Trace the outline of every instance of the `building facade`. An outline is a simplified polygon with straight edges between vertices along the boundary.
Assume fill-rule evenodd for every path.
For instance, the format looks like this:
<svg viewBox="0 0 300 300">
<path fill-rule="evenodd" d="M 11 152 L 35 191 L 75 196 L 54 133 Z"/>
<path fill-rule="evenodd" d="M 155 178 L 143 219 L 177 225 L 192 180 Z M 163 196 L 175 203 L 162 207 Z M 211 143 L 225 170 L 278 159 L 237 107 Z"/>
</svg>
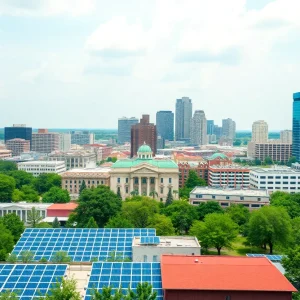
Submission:
<svg viewBox="0 0 300 300">
<path fill-rule="evenodd" d="M 196 110 L 192 119 L 191 120 L 191 139 L 190 141 L 192 145 L 206 145 L 207 143 L 207 122 L 205 114 L 203 110 Z"/>
<path fill-rule="evenodd" d="M 161 136 L 161 138 L 165 140 L 172 141 L 174 140 L 174 113 L 171 111 L 158 111 L 156 114 L 156 119 L 157 135 L 160 136 Z"/>
<path fill-rule="evenodd" d="M 190 194 L 190 204 L 194 205 L 198 205 L 203 202 L 212 201 L 219 202 L 220 206 L 224 208 L 228 207 L 232 204 L 240 204 L 246 207 L 251 210 L 253 209 L 257 209 L 270 203 L 270 198 L 269 193 L 265 190 L 239 189 L 221 189 L 210 187 L 195 187 Z"/>
<path fill-rule="evenodd" d="M 26 140 L 30 141 L 30 145 L 31 145 L 32 139 L 32 128 L 30 127 L 26 127 L 26 125 L 24 124 L 15 124 L 11 127 L 5 127 L 4 130 L 4 139 L 5 143 L 9 140 L 11 140 L 17 138 Z"/>
<path fill-rule="evenodd" d="M 292 168 L 280 166 L 277 166 L 272 168 L 251 168 L 250 175 L 250 187 L 258 189 L 266 190 L 270 193 L 277 191 L 282 191 L 290 193 L 300 193 L 300 171 L 296 168 Z"/>
<path fill-rule="evenodd" d="M 40 153 L 46 154 L 50 154 L 51 152 L 59 150 L 59 148 L 60 138 L 58 133 L 53 133 L 48 132 L 48 129 L 40 129 L 39 128 L 38 133 L 33 133 L 32 136 L 32 143 L 31 150 Z"/>
<path fill-rule="evenodd" d="M 150 116 L 148 115 L 142 115 L 142 119 L 140 119 L 140 123 L 136 124 L 131 127 L 131 157 L 133 157 L 137 155 L 137 151 L 141 145 L 145 143 L 150 146 L 154 153 L 154 155 L 157 151 L 157 131 L 156 127 L 157 126 L 152 123 L 150 123 Z"/>
<path fill-rule="evenodd" d="M 131 141 L 131 126 L 138 123 L 139 121 L 137 118 L 133 117 L 129 118 L 123 117 L 118 119 L 118 144 L 123 144 Z"/>
<path fill-rule="evenodd" d="M 123 199 L 130 196 L 132 192 L 141 195 L 153 196 L 155 198 L 165 202 L 170 189 L 172 193 L 177 190 L 177 194 L 172 195 L 176 199 L 178 195 L 178 187 L 179 189 L 178 180 L 178 166 L 174 161 L 167 159 L 163 160 L 161 159 L 157 160 L 152 157 L 153 153 L 151 148 L 147 145 L 142 145 L 138 150 L 138 158 L 119 160 L 112 165 L 110 182 L 111 188 L 116 194 L 119 190 Z"/>
<path fill-rule="evenodd" d="M 200 162 L 192 161 L 178 162 L 179 174 L 179 188 L 180 188 L 184 187 L 186 181 L 189 175 L 189 170 L 194 170 L 200 178 L 204 179 L 207 183 L 208 181 L 208 163 L 205 161 L 198 161 Z"/>
<path fill-rule="evenodd" d="M 110 186 L 110 168 L 104 168 L 98 167 L 100 168 L 93 168 L 73 169 L 68 171 L 61 174 L 62 178 L 62 189 L 66 190 L 70 193 L 72 197 L 78 198 L 80 188 L 84 180 L 87 188 L 96 187 L 102 185 Z"/>
<path fill-rule="evenodd" d="M 182 97 L 181 99 L 177 99 L 176 101 L 175 122 L 175 137 L 176 141 L 188 141 L 189 143 L 190 137 L 190 131 L 192 115 L 192 101 L 190 98 L 186 97 Z"/>
<path fill-rule="evenodd" d="M 59 151 L 69 151 L 71 148 L 71 134 L 69 133 L 60 133 L 59 136 Z"/>
<path fill-rule="evenodd" d="M 300 161 L 300 92 L 293 94 L 293 121 L 292 136 L 293 134 L 292 141 L 292 156 L 296 157 L 297 161 Z"/>
<path fill-rule="evenodd" d="M 292 130 L 284 130 L 280 132 L 280 139 L 281 143 L 286 144 L 292 144 Z"/>
<path fill-rule="evenodd" d="M 18 170 L 24 171 L 31 174 L 35 177 L 39 176 L 40 174 L 51 173 L 61 174 L 66 171 L 65 161 L 29 161 L 27 162 L 21 162 L 17 164 L 18 168 Z"/>
<path fill-rule="evenodd" d="M 214 126 L 215 128 L 214 121 L 215 120 L 207 120 L 207 135 L 211 135 L 215 134 L 214 131 Z"/>
<path fill-rule="evenodd" d="M 236 122 L 229 118 L 227 119 L 223 119 L 222 122 L 222 136 L 223 136 L 229 139 L 233 140 L 235 139 L 236 131 Z"/>
<path fill-rule="evenodd" d="M 260 143 L 264 143 L 268 142 L 268 125 L 265 121 L 261 120 L 257 121 L 255 121 L 252 126 L 252 142 Z"/>
<path fill-rule="evenodd" d="M 4 149 L 0 149 L 0 160 L 8 158 L 11 158 L 12 156 L 12 151 L 10 150 Z"/>
<path fill-rule="evenodd" d="M 28 140 L 17 138 L 9 140 L 6 141 L 6 147 L 7 149 L 12 151 L 12 156 L 19 156 L 24 152 L 30 152 L 30 141 Z"/>
<path fill-rule="evenodd" d="M 60 152 L 51 153 L 48 157 L 50 161 L 64 161 L 66 166 L 66 170 L 67 170 L 75 168 L 95 168 L 97 160 L 96 159 L 96 155 L 94 151 L 80 150 L 76 150 L 78 151 Z"/>
<path fill-rule="evenodd" d="M 82 131 L 71 131 L 71 144 L 82 145 L 89 144 L 93 144 L 94 142 L 94 134 L 89 132 L 90 131 L 84 130 Z"/>
</svg>

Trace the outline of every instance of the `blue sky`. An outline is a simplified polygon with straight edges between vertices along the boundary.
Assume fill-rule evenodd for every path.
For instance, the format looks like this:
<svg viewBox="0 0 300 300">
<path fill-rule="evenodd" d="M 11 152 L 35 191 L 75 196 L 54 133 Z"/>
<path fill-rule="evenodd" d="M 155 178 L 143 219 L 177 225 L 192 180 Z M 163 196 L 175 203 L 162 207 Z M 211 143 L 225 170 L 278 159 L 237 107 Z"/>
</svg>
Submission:
<svg viewBox="0 0 300 300">
<path fill-rule="evenodd" d="M 176 99 L 186 95 L 193 100 L 193 109 L 204 109 L 207 119 L 214 119 L 217 124 L 221 124 L 222 117 L 236 120 L 238 130 L 250 129 L 253 121 L 263 119 L 267 121 L 270 129 L 291 129 L 292 103 L 292 93 L 300 90 L 299 70 L 300 36 L 300 0 L 164 0 L 150 1 L 130 0 L 124 1 L 76 0 L 0 0 L 0 127 L 18 123 L 25 123 L 34 127 L 117 128 L 117 117 L 128 116 L 140 117 L 145 113 L 149 113 L 153 122 L 157 110 L 174 110 Z"/>
</svg>

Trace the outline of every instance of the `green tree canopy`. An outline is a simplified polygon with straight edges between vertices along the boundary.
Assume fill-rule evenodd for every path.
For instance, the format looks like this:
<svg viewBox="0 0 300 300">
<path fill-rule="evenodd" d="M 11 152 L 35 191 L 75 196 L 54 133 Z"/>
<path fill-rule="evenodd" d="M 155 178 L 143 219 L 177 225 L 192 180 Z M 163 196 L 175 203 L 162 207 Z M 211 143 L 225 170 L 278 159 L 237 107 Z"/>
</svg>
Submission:
<svg viewBox="0 0 300 300">
<path fill-rule="evenodd" d="M 209 214 L 205 216 L 204 221 L 195 221 L 192 226 L 189 232 L 191 236 L 192 235 L 196 236 L 200 242 L 203 247 L 206 248 L 213 247 L 217 249 L 219 256 L 221 253 L 221 249 L 224 247 L 230 247 L 232 242 L 237 236 L 238 232 L 237 230 L 237 226 L 227 214 L 213 213 L 214 214 Z"/>
<path fill-rule="evenodd" d="M 5 291 L 4 291 L 0 293 L 0 300 L 17 300 L 20 298 L 17 295 L 17 293 L 9 291 L 9 290 Z"/>
<path fill-rule="evenodd" d="M 185 200 L 174 200 L 172 204 L 166 207 L 163 211 L 163 213 L 167 216 L 171 218 L 173 225 L 175 229 L 178 234 L 186 234 L 189 230 L 194 220 L 197 220 L 198 216 L 197 209 L 196 207 L 191 205 Z"/>
<path fill-rule="evenodd" d="M 172 204 L 173 200 L 173 197 L 171 189 L 169 189 L 167 196 L 167 198 L 165 204 L 167 206 L 171 204 Z"/>
<path fill-rule="evenodd" d="M 0 222 L 10 231 L 14 238 L 14 242 L 17 242 L 25 229 L 24 224 L 21 220 L 16 214 L 12 213 L 10 214 L 6 214 L 4 217 L 0 218 Z"/>
<path fill-rule="evenodd" d="M 45 297 L 41 297 L 40 300 L 80 300 L 81 298 L 80 293 L 76 291 L 76 286 L 77 282 L 74 278 L 68 279 L 62 278 L 62 281 L 57 281 L 49 290 Z"/>
<path fill-rule="evenodd" d="M 273 163 L 273 161 L 271 157 L 266 157 L 264 160 L 264 164 L 268 165 L 272 165 Z"/>
<path fill-rule="evenodd" d="M 90 218 L 86 226 L 84 227 L 87 228 L 98 228 L 98 226 L 93 217 L 90 217 Z"/>
<path fill-rule="evenodd" d="M 23 185 L 30 185 L 33 183 L 34 179 L 33 175 L 24 171 L 18 170 L 14 170 L 16 171 L 11 171 L 6 174 L 14 178 L 16 183 L 16 187 L 17 189 L 21 189 Z"/>
<path fill-rule="evenodd" d="M 39 196 L 37 192 L 32 186 L 28 185 L 24 185 L 21 187 L 21 191 L 24 195 L 24 199 L 23 200 L 27 202 L 39 202 Z"/>
<path fill-rule="evenodd" d="M 287 164 L 289 166 L 293 165 L 292 164 L 297 162 L 297 160 L 295 156 L 291 156 L 288 161 Z"/>
<path fill-rule="evenodd" d="M 129 220 L 125 217 L 120 214 L 119 214 L 115 216 L 111 218 L 110 218 L 105 227 L 106 228 L 134 228 L 134 226 L 130 220 Z"/>
<path fill-rule="evenodd" d="M 72 260 L 70 256 L 68 256 L 68 253 L 64 251 L 58 251 L 56 252 L 52 255 L 51 259 L 50 259 L 52 263 L 64 263 L 71 262 L 71 260 Z"/>
<path fill-rule="evenodd" d="M 242 226 L 246 224 L 249 220 L 250 216 L 250 212 L 249 211 L 246 207 L 241 204 L 231 204 L 225 211 L 237 225 Z"/>
<path fill-rule="evenodd" d="M 215 213 L 219 213 L 223 214 L 224 212 L 224 211 L 218 202 L 214 201 L 206 201 L 208 202 L 204 202 L 200 203 L 197 207 L 197 210 L 199 217 L 200 220 L 204 220 L 205 216 L 208 214 Z"/>
<path fill-rule="evenodd" d="M 7 175 L 1 174 L 0 175 L 0 202 L 11 202 L 12 200 L 13 192 L 15 188 L 15 179 Z"/>
<path fill-rule="evenodd" d="M 52 228 L 60 228 L 61 226 L 59 221 L 57 217 L 55 217 L 54 221 L 52 223 Z"/>
<path fill-rule="evenodd" d="M 70 202 L 70 196 L 68 191 L 66 190 L 64 190 L 59 187 L 52 187 L 49 191 L 44 194 L 42 200 L 45 203 L 66 203 Z"/>
<path fill-rule="evenodd" d="M 74 221 L 78 223 L 78 227 L 85 227 L 91 217 L 93 217 L 97 224 L 99 228 L 104 227 L 110 218 L 116 215 L 121 211 L 122 201 L 118 198 L 116 194 L 111 191 L 109 187 L 102 185 L 94 189 L 85 189 L 82 193 L 79 198 L 79 203 L 78 207 L 74 210 Z"/>
<path fill-rule="evenodd" d="M 61 176 L 57 174 L 53 173 L 49 173 L 47 174 L 41 174 L 36 178 L 35 179 L 33 183 L 35 188 L 39 193 L 40 194 L 42 194 L 48 191 L 53 187 L 61 187 Z"/>
<path fill-rule="evenodd" d="M 153 216 L 149 218 L 148 223 L 148 227 L 151 228 L 155 228 L 156 230 L 156 235 L 161 236 L 170 236 L 175 235 L 175 230 L 172 223 L 172 220 L 168 217 L 164 215 L 158 214 L 154 214 Z"/>
<path fill-rule="evenodd" d="M 45 222 L 39 222 L 36 226 L 35 228 L 53 228 L 49 223 Z"/>
<path fill-rule="evenodd" d="M 23 250 L 20 254 L 21 261 L 24 263 L 28 263 L 32 261 L 34 257 L 34 253 L 30 252 L 32 251 L 26 250 L 24 252 Z"/>
<path fill-rule="evenodd" d="M 10 231 L 1 223 L 0 224 L 0 261 L 5 261 L 9 253 L 13 250 L 14 242 L 14 238 Z"/>
<path fill-rule="evenodd" d="M 291 220 L 288 214 L 284 208 L 280 207 L 265 206 L 253 212 L 252 211 L 249 222 L 249 226 L 248 241 L 254 245 L 259 246 L 268 245 L 270 249 L 270 254 L 272 254 L 274 245 L 278 245 L 287 246 L 291 241 L 291 235 L 292 229 L 291 224 Z"/>
<path fill-rule="evenodd" d="M 17 170 L 17 164 L 14 162 L 4 161 L 0 160 L 0 173 L 5 173 L 11 171 Z"/>
<path fill-rule="evenodd" d="M 43 218 L 41 215 L 40 211 L 36 210 L 35 206 L 34 208 L 33 206 L 32 208 L 29 212 L 28 210 L 27 221 L 28 225 L 33 228 L 36 228 L 39 223 L 40 223 Z"/>
<path fill-rule="evenodd" d="M 300 246 L 300 217 L 297 217 L 291 220 L 292 228 L 292 233 L 293 241 L 295 245 Z"/>
<path fill-rule="evenodd" d="M 187 180 L 185 182 L 185 187 L 188 188 L 192 189 L 196 187 L 197 186 L 207 186 L 207 185 L 206 181 L 198 176 L 195 170 L 189 170 L 189 174 Z"/>
<path fill-rule="evenodd" d="M 80 187 L 79 194 L 81 194 L 83 190 L 84 190 L 88 187 L 86 185 L 85 180 L 83 180 L 81 186 Z"/>
</svg>

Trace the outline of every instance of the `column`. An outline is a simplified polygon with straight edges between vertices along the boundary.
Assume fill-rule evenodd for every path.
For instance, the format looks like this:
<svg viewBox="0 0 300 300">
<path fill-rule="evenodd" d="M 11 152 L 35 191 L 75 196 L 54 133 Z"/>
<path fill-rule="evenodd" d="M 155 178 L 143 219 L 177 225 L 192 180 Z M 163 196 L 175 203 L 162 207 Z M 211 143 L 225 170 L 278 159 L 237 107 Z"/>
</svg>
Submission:
<svg viewBox="0 0 300 300">
<path fill-rule="evenodd" d="M 138 177 L 139 187 L 139 195 L 143 194 L 142 193 L 141 189 L 142 185 L 142 177 L 140 176 Z"/>
<path fill-rule="evenodd" d="M 149 196 L 150 192 L 150 177 L 147 177 L 147 196 Z"/>
<path fill-rule="evenodd" d="M 130 179 L 130 188 L 129 192 L 130 194 L 133 190 L 134 177 L 133 177 L 131 178 Z"/>
<path fill-rule="evenodd" d="M 159 178 L 157 177 L 158 178 L 154 178 L 155 182 L 155 191 L 159 194 L 160 193 L 158 184 Z"/>
</svg>

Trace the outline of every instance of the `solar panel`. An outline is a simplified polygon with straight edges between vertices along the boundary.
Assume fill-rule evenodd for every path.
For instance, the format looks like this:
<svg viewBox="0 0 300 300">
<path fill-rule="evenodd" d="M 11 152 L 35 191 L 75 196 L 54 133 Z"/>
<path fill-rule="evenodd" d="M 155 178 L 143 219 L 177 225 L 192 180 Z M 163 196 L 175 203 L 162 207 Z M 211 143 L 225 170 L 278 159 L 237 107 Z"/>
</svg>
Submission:
<svg viewBox="0 0 300 300">
<path fill-rule="evenodd" d="M 154 236 L 149 236 L 145 237 L 141 237 L 140 240 L 140 244 L 159 244 L 160 242 L 160 238 L 156 236 L 152 237 Z"/>
<path fill-rule="evenodd" d="M 48 261 L 58 251 L 66 251 L 73 261 L 84 262 L 88 262 L 94 259 L 101 261 L 105 261 L 114 250 L 122 258 L 132 258 L 132 247 L 133 237 L 152 236 L 156 236 L 156 232 L 155 229 L 148 228 L 138 229 L 111 229 L 107 228 L 93 229 L 65 228 L 59 228 L 55 229 L 51 228 L 28 228 L 22 235 L 12 252 L 19 256 L 22 251 L 28 250 L 34 253 L 34 260 L 38 261 L 42 258 L 46 258 Z"/>
<path fill-rule="evenodd" d="M 152 285 L 153 291 L 157 291 L 157 300 L 163 300 L 163 293 L 162 288 L 160 263 L 154 262 L 150 263 L 128 262 L 103 262 L 101 263 L 93 263 L 91 274 L 88 285 L 88 288 L 86 293 L 85 300 L 90 300 L 92 293 L 93 289 L 101 291 L 103 287 L 107 287 L 110 286 L 114 289 L 122 288 L 123 293 L 127 292 L 128 288 L 131 288 L 135 292 L 138 284 L 139 283 L 147 282 Z"/>
<path fill-rule="evenodd" d="M 249 257 L 265 257 L 269 259 L 271 261 L 281 261 L 284 256 L 285 258 L 285 255 L 276 255 L 260 254 L 245 254 Z"/>
<path fill-rule="evenodd" d="M 36 297 L 39 297 L 46 294 L 53 284 L 62 279 L 66 272 L 67 265 L 62 264 L 58 265 L 28 264 L 0 264 L 0 293 L 8 290 L 17 293 L 19 300 L 30 300 Z"/>
</svg>

